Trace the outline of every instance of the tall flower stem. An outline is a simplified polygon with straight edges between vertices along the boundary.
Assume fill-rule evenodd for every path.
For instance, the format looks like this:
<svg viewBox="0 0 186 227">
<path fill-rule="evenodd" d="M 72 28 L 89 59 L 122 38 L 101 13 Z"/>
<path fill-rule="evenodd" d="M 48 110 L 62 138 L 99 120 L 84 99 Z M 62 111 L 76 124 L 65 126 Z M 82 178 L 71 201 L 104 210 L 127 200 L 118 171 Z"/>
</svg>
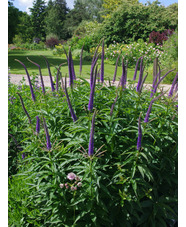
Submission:
<svg viewBox="0 0 186 227">
<path fill-rule="evenodd" d="M 27 116 L 29 123 L 30 125 L 31 123 L 31 119 L 24 105 L 24 104 L 23 100 L 21 96 L 17 91 L 17 93 L 19 96 L 21 103 L 22 107 L 24 111 Z"/>
<path fill-rule="evenodd" d="M 51 87 L 53 93 L 55 90 L 53 81 L 50 68 L 49 63 L 46 57 L 42 55 L 41 55 L 45 60 L 45 61 L 47 65 L 49 75 L 50 79 Z"/>
<path fill-rule="evenodd" d="M 35 95 L 33 89 L 30 78 L 30 76 L 26 67 L 22 62 L 17 59 L 14 60 L 18 62 L 24 67 L 24 68 L 27 75 L 28 80 L 30 88 L 32 99 L 35 103 L 36 100 Z"/>
<path fill-rule="evenodd" d="M 27 60 L 31 62 L 33 64 L 37 66 L 39 70 L 40 77 L 42 89 L 43 94 L 45 94 L 45 90 L 43 78 L 40 65 L 32 61 L 27 57 Z"/>
</svg>

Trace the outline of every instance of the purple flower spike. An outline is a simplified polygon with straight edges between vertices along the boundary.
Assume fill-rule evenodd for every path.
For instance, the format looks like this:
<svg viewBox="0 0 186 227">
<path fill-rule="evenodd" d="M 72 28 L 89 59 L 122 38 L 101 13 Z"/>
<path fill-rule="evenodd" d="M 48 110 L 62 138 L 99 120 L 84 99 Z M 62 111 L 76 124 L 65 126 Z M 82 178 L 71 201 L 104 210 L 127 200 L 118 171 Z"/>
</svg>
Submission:
<svg viewBox="0 0 186 227">
<path fill-rule="evenodd" d="M 141 114 L 138 120 L 138 135 L 137 146 L 137 150 L 140 150 L 141 146 L 142 135 L 141 122 Z"/>
<path fill-rule="evenodd" d="M 102 50 L 101 63 L 101 73 L 100 75 L 101 83 L 105 82 L 104 81 L 104 41 L 103 39 L 102 46 Z"/>
<path fill-rule="evenodd" d="M 137 92 L 140 92 L 141 82 L 142 84 L 143 70 L 144 70 L 143 65 L 143 57 L 141 58 L 140 69 L 139 78 L 138 83 L 136 89 Z"/>
<path fill-rule="evenodd" d="M 24 104 L 23 100 L 21 96 L 17 91 L 17 93 L 19 96 L 21 103 L 23 109 L 28 118 L 30 125 L 31 123 L 31 119 L 24 105 Z"/>
<path fill-rule="evenodd" d="M 151 100 L 149 107 L 146 114 L 144 122 L 147 123 L 149 120 L 149 118 L 152 106 L 153 102 L 160 98 L 163 94 L 164 96 L 164 93 L 161 94 L 155 98 Z"/>
<path fill-rule="evenodd" d="M 141 58 L 141 56 L 137 61 L 134 74 L 133 79 L 134 80 L 136 80 L 137 72 L 139 61 Z"/>
<path fill-rule="evenodd" d="M 40 120 L 38 116 L 36 116 L 36 131 L 39 135 L 40 129 Z"/>
<path fill-rule="evenodd" d="M 25 153 L 23 151 L 22 155 L 22 159 L 25 159 Z"/>
<path fill-rule="evenodd" d="M 67 90 L 66 83 L 66 76 L 65 79 L 65 85 L 64 89 L 67 100 L 67 101 L 71 115 L 72 118 L 74 122 L 78 119 L 77 118 L 72 107 L 69 97 Z"/>
<path fill-rule="evenodd" d="M 171 88 L 169 92 L 169 95 L 168 95 L 170 98 L 173 94 L 174 89 L 176 82 L 178 78 L 178 71 L 173 81 Z"/>
<path fill-rule="evenodd" d="M 38 67 L 41 81 L 42 90 L 43 94 L 45 94 L 45 90 L 44 83 L 41 71 L 41 69 L 40 65 L 32 61 L 27 57 L 28 61 L 29 61 Z"/>
<path fill-rule="evenodd" d="M 119 55 L 116 61 L 115 70 L 113 78 L 113 84 L 115 82 L 116 78 L 117 71 L 118 63 L 120 56 L 121 55 Z"/>
<path fill-rule="evenodd" d="M 45 118 L 43 118 L 43 122 L 46 136 L 47 145 L 47 149 L 50 151 L 52 146 L 51 145 L 50 138 L 48 130 L 46 123 Z"/>
<path fill-rule="evenodd" d="M 95 59 L 91 66 L 90 80 L 90 88 L 92 88 L 93 83 L 93 79 L 94 69 L 98 59 L 99 55 L 95 58 Z"/>
<path fill-rule="evenodd" d="M 126 86 L 126 69 L 124 63 L 124 58 L 122 58 L 122 75 L 120 80 L 121 82 L 122 89 L 123 91 Z"/>
<path fill-rule="evenodd" d="M 160 79 L 161 72 L 164 70 L 160 70 L 162 71 L 159 71 L 157 75 L 155 77 L 152 85 L 151 96 L 152 98 L 153 94 L 153 91 L 156 85 L 156 83 L 157 79 L 161 80 Z"/>
<path fill-rule="evenodd" d="M 73 58 L 71 58 L 71 61 L 72 73 L 73 80 L 76 80 L 75 70 L 74 67 Z"/>
<path fill-rule="evenodd" d="M 36 100 L 32 85 L 31 83 L 30 76 L 25 65 L 20 61 L 16 59 L 14 60 L 18 62 L 24 67 L 24 68 L 26 72 L 29 84 L 32 98 L 32 99 L 35 103 Z"/>
<path fill-rule="evenodd" d="M 53 81 L 50 68 L 47 58 L 45 56 L 41 55 L 45 60 L 45 61 L 47 65 L 49 75 L 50 79 L 51 87 L 53 93 L 55 90 Z"/>
<path fill-rule="evenodd" d="M 153 92 L 152 92 L 150 97 L 151 97 L 156 93 L 157 89 L 157 88 L 160 83 L 168 74 L 176 69 L 175 67 L 174 69 L 173 69 L 169 71 L 162 77 L 161 77 L 155 86 Z"/>
<path fill-rule="evenodd" d="M 91 89 L 89 101 L 88 108 L 88 109 L 90 112 L 93 108 L 93 103 L 94 99 L 95 85 L 96 81 L 97 71 L 98 65 L 96 65 L 95 74 L 93 79 L 93 83 Z"/>
<path fill-rule="evenodd" d="M 69 47 L 69 55 L 67 59 L 68 63 L 69 77 L 69 86 L 72 87 L 73 85 L 73 75 L 72 68 L 73 68 L 72 64 L 72 60 L 71 47 Z"/>
<path fill-rule="evenodd" d="M 96 111 L 95 111 L 92 118 L 92 123 L 90 135 L 89 143 L 88 156 L 93 156 L 94 152 L 94 129 L 95 125 L 94 127 L 95 121 Z"/>
</svg>

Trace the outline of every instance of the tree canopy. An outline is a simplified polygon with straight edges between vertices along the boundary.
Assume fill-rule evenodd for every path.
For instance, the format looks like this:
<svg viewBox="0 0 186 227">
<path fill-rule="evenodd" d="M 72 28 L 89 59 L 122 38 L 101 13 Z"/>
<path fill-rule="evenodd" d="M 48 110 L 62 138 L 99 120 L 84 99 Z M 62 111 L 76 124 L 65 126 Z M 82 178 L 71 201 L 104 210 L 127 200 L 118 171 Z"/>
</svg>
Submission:
<svg viewBox="0 0 186 227">
<path fill-rule="evenodd" d="M 69 9 L 67 6 L 66 0 L 49 0 L 47 4 L 44 0 L 34 0 L 33 5 L 30 9 L 31 14 L 24 13 L 15 8 L 12 1 L 8 1 L 8 21 L 9 19 L 8 27 L 9 31 L 8 38 L 8 42 L 12 43 L 16 34 L 24 42 L 33 42 L 34 37 L 39 39 L 45 41 L 47 36 L 53 35 L 58 37 L 59 40 L 66 40 L 79 33 L 84 37 L 83 32 L 85 30 L 83 26 L 91 27 L 91 22 L 96 26 L 93 33 L 99 34 L 99 37 L 104 37 L 107 44 L 111 43 L 112 41 L 125 42 L 131 42 L 140 38 L 146 40 L 152 31 L 157 31 L 161 32 L 167 29 L 176 29 L 178 25 L 178 4 L 176 3 L 166 7 L 162 6 L 158 0 L 151 3 L 150 1 L 145 5 L 136 0 L 74 0 L 74 9 Z M 95 25 L 99 22 L 99 26 Z"/>
</svg>

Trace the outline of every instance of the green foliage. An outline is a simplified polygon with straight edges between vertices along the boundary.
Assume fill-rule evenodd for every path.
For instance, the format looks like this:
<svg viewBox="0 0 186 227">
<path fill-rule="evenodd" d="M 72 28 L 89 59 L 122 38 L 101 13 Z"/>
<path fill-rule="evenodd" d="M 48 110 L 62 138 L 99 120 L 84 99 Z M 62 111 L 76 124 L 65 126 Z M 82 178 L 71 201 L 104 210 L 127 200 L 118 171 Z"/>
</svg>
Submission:
<svg viewBox="0 0 186 227">
<path fill-rule="evenodd" d="M 10 130 L 23 150 L 18 152 L 14 159 L 19 172 L 9 180 L 9 226 L 116 226 L 167 226 L 172 219 L 177 220 L 177 151 L 178 116 L 174 97 L 163 96 L 153 104 L 148 124 L 143 122 L 150 102 L 150 91 L 144 89 L 141 94 L 137 94 L 134 82 L 130 82 L 126 89 L 110 85 L 96 84 L 94 103 L 94 109 L 97 110 L 95 122 L 94 145 L 94 157 L 87 157 L 88 146 L 93 112 L 87 110 L 90 93 L 90 84 L 85 80 L 75 82 L 74 88 L 68 88 L 69 97 L 78 120 L 73 123 L 64 92 L 60 86 L 59 92 L 52 92 L 48 87 L 44 96 L 36 82 L 38 77 L 33 77 L 32 82 L 37 102 L 32 101 L 29 87 L 23 84 L 19 92 L 23 98 L 25 107 L 30 116 L 32 122 L 30 125 L 17 96 L 18 86 L 10 84 L 9 95 L 17 98 L 9 102 Z M 71 184 L 75 182 L 67 179 L 67 174 L 73 172 L 81 179 L 82 186 L 73 190 L 60 185 L 66 183 Z M 142 140 L 142 146 L 141 150 L 136 149 L 138 134 L 138 118 L 141 113 L 141 123 L 143 135 Z M 46 150 L 46 138 L 42 118 L 45 117 L 52 145 L 51 151 Z M 38 135 L 35 131 L 36 121 L 36 115 L 41 119 L 41 129 Z M 118 93 L 118 97 L 112 116 L 110 116 L 110 109 Z M 22 160 L 21 155 L 23 151 L 26 157 Z"/>
<path fill-rule="evenodd" d="M 30 8 L 31 14 L 31 23 L 33 27 L 34 36 L 35 36 L 41 39 L 45 37 L 45 30 L 44 28 L 45 24 L 44 22 L 46 14 L 46 5 L 44 0 L 34 0 L 32 8 Z"/>
<path fill-rule="evenodd" d="M 110 16 L 110 18 L 106 18 L 103 23 L 102 34 L 107 44 L 111 43 L 115 40 L 116 42 L 120 42 L 124 41 L 126 43 L 133 42 L 131 41 L 136 41 L 140 38 L 146 40 L 152 31 L 157 31 L 162 32 L 167 29 L 177 29 L 177 23 L 176 16 L 172 18 L 169 13 L 170 13 L 170 9 L 160 5 L 158 5 L 158 1 L 148 5 L 144 5 L 140 3 L 132 4 L 126 2 L 119 6 Z M 169 17 L 164 15 L 169 14 Z"/>
<path fill-rule="evenodd" d="M 51 4 L 53 5 L 49 5 L 48 12 L 47 10 L 47 15 L 45 18 L 45 30 L 47 35 L 51 34 L 51 33 L 56 35 L 60 38 L 58 39 L 66 39 L 70 37 L 68 37 L 68 33 L 65 29 L 64 26 L 64 22 L 66 18 L 67 12 L 68 10 L 66 5 L 66 1 L 62 0 L 56 0 Z M 50 4 L 50 2 L 48 3 Z"/>
<path fill-rule="evenodd" d="M 144 63 L 148 66 L 153 63 L 153 60 L 157 57 L 162 56 L 164 53 L 162 46 L 149 43 L 145 42 L 141 39 L 140 38 L 137 42 L 133 42 L 129 44 L 119 43 L 113 41 L 113 43 L 108 46 L 109 47 L 105 49 L 105 56 L 106 62 L 107 62 L 111 64 L 115 64 L 117 59 L 120 54 L 124 57 L 126 63 L 128 60 L 128 66 L 133 67 L 135 67 L 137 59 L 142 56 L 144 57 Z M 95 49 L 96 48 L 92 48 L 90 51 L 93 56 Z M 98 49 L 98 53 L 101 53 L 102 48 L 101 47 Z M 121 65 L 122 59 L 121 57 L 120 60 L 118 64 Z"/>
<path fill-rule="evenodd" d="M 14 36 L 18 33 L 17 28 L 18 30 L 18 24 L 20 23 L 20 19 L 19 18 L 21 14 L 21 13 L 17 8 L 13 6 L 13 3 L 9 1 L 8 4 L 8 42 L 9 44 L 12 43 Z"/>
<path fill-rule="evenodd" d="M 167 70 L 170 70 L 172 68 L 176 68 L 177 71 L 178 69 L 178 32 L 176 31 L 168 40 L 164 42 L 163 47 L 163 51 L 164 49 L 165 54 L 159 59 L 162 66 L 164 68 Z M 165 81 L 168 83 L 172 83 L 173 80 L 175 76 L 175 73 L 171 73 L 171 76 L 167 78 L 165 78 Z"/>
<path fill-rule="evenodd" d="M 76 7 L 76 5 L 80 4 L 81 6 L 81 7 L 85 8 L 85 11 L 88 16 L 89 14 L 89 19 L 92 21 L 96 20 L 98 22 L 102 22 L 103 20 L 101 16 L 103 9 L 103 2 L 105 1 L 101 0 L 76 0 L 75 3 L 74 7 Z"/>
<path fill-rule="evenodd" d="M 34 36 L 34 29 L 31 22 L 31 16 L 24 12 L 22 12 L 22 14 L 19 19 L 20 21 L 20 23 L 18 25 L 18 34 L 21 39 L 22 39 L 22 43 L 24 43 L 28 42 L 28 43 L 32 42 L 32 40 Z"/>
</svg>

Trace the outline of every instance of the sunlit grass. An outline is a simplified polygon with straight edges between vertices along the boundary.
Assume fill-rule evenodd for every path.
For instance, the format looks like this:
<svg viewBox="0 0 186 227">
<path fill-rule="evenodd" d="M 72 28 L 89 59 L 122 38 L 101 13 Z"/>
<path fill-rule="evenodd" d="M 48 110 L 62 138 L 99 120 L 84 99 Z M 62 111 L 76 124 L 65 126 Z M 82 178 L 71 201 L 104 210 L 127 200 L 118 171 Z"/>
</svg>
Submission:
<svg viewBox="0 0 186 227">
<path fill-rule="evenodd" d="M 13 59 L 17 59 L 21 61 L 25 64 L 27 68 L 29 73 L 32 74 L 38 73 L 38 68 L 27 60 L 27 57 L 41 66 L 41 68 L 43 76 L 48 76 L 48 71 L 47 66 L 44 59 L 41 55 L 44 55 L 48 60 L 50 64 L 52 75 L 54 75 L 55 67 L 56 66 L 60 65 L 61 63 L 65 63 L 67 64 L 61 67 L 62 76 L 64 76 L 68 73 L 68 69 L 67 62 L 65 54 L 61 57 L 52 55 L 52 50 L 37 51 L 39 50 L 14 50 L 9 52 L 8 57 L 8 62 L 10 70 L 9 72 L 12 74 L 25 74 L 25 71 L 21 64 L 20 64 Z M 83 60 L 82 74 L 81 77 L 82 77 L 89 80 L 90 76 L 91 61 L 87 61 Z M 105 72 L 105 79 L 109 79 L 112 80 L 114 75 L 115 65 L 113 65 L 105 63 L 104 74 Z M 149 66 L 151 67 L 144 69 L 149 72 L 148 73 L 148 77 L 147 78 L 146 83 L 152 83 L 152 66 Z M 74 59 L 74 65 L 77 78 L 79 75 L 80 77 L 79 70 L 79 59 Z M 134 68 L 128 68 L 127 78 L 130 80 L 133 78 L 134 72 Z M 121 76 L 122 72 L 122 69 L 119 65 L 118 67 L 116 80 L 119 80 Z M 100 60 L 98 60 L 99 66 L 100 64 Z"/>
</svg>

